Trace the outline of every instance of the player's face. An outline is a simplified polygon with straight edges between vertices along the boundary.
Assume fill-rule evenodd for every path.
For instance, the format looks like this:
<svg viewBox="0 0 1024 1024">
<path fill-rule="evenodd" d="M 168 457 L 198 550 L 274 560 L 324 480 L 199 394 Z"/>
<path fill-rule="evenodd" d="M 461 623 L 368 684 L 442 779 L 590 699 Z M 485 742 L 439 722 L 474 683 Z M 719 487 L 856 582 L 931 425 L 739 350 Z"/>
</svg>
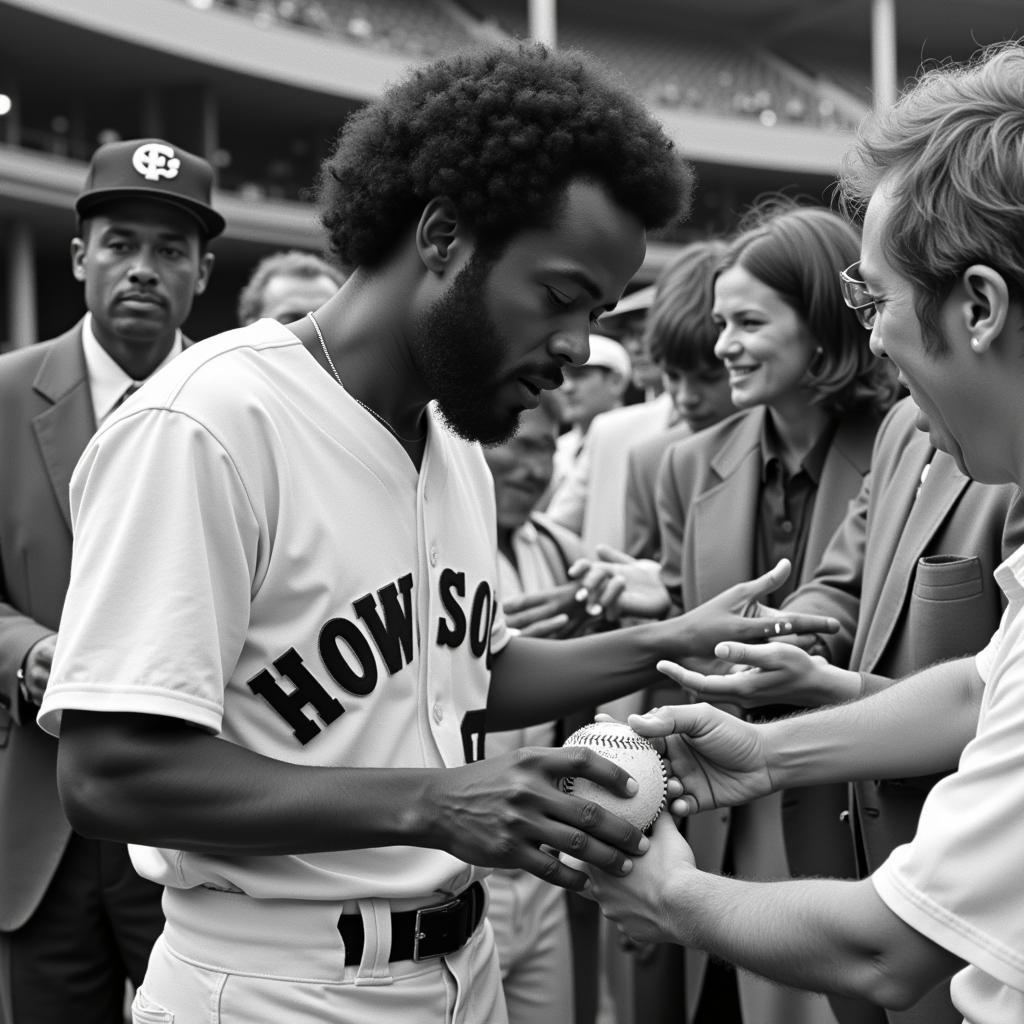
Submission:
<svg viewBox="0 0 1024 1024">
<path fill-rule="evenodd" d="M 674 409 L 679 421 L 687 423 L 694 432 L 708 428 L 737 410 L 732 401 L 729 376 L 723 365 L 688 370 L 666 364 L 663 370 L 664 389 L 672 398 Z"/>
<path fill-rule="evenodd" d="M 274 319 L 285 325 L 300 320 L 310 311 L 316 310 L 334 296 L 339 287 L 331 278 L 325 275 L 310 278 L 289 274 L 277 274 L 268 280 L 263 292 L 259 317 Z"/>
<path fill-rule="evenodd" d="M 602 188 L 587 182 L 572 182 L 567 188 L 564 203 L 550 227 L 527 229 L 512 238 L 497 259 L 486 261 L 475 251 L 459 271 L 451 287 L 417 322 L 411 345 L 417 367 L 450 427 L 461 437 L 493 444 L 513 436 L 521 413 L 537 405 L 540 390 L 560 387 L 564 365 L 582 365 L 588 357 L 592 319 L 615 304 L 643 260 L 646 245 L 644 227 L 638 218 L 615 203 Z"/>
<path fill-rule="evenodd" d="M 514 530 L 523 524 L 545 491 L 551 479 L 558 427 L 543 406 L 522 412 L 516 436 L 502 443 L 485 449 L 485 457 L 493 477 L 499 527 L 504 530 Z"/>
<path fill-rule="evenodd" d="M 791 411 L 796 414 L 810 403 L 811 394 L 803 385 L 807 368 L 816 348 L 816 342 L 796 312 L 776 290 L 765 284 L 740 265 L 734 265 L 720 274 L 715 281 L 713 315 L 720 332 L 714 354 L 725 364 L 731 389 L 731 401 L 739 410 L 765 405 L 784 413 Z"/>
<path fill-rule="evenodd" d="M 1013 478 L 1013 473 L 1004 463 L 1010 448 L 1005 442 L 1006 426 L 1005 411 L 994 398 L 991 382 L 987 383 L 979 374 L 986 367 L 971 351 L 964 323 L 956 324 L 956 300 L 947 300 L 939 310 L 939 325 L 949 343 L 943 347 L 940 338 L 925 348 L 926 337 L 915 309 L 915 286 L 891 265 L 884 250 L 885 226 L 895 199 L 885 182 L 873 195 L 866 210 L 862 237 L 860 274 L 878 307 L 869 342 L 874 354 L 890 358 L 918 410 L 917 427 L 928 434 L 933 446 L 949 453 L 963 472 L 983 482 L 1000 482 Z"/>
<path fill-rule="evenodd" d="M 83 224 L 83 237 L 72 240 L 72 269 L 76 278 L 84 283 L 86 305 L 92 314 L 95 336 L 116 362 L 124 361 L 118 357 L 142 348 L 166 354 L 178 329 L 190 312 L 194 298 L 205 290 L 214 257 L 201 251 L 199 226 L 191 216 L 164 203 L 141 200 L 121 200 L 104 205 Z"/>
</svg>

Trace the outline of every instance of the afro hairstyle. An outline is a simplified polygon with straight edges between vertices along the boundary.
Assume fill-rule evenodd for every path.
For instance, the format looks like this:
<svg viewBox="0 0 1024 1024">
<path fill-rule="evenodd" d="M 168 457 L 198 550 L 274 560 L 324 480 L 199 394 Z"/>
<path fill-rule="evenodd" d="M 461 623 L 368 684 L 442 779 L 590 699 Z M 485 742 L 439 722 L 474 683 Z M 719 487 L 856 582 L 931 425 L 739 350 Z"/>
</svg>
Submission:
<svg viewBox="0 0 1024 1024">
<path fill-rule="evenodd" d="M 345 268 L 372 267 L 386 259 L 432 197 L 448 197 L 483 249 L 495 254 L 518 231 L 551 223 L 571 179 L 588 178 L 605 186 L 616 201 L 652 230 L 678 221 L 688 212 L 693 185 L 693 170 L 642 103 L 588 55 L 570 50 L 553 52 L 539 43 L 471 50 L 418 68 L 350 118 L 340 132 L 333 153 L 322 163 L 317 188 L 319 210 L 331 251 Z"/>
</svg>

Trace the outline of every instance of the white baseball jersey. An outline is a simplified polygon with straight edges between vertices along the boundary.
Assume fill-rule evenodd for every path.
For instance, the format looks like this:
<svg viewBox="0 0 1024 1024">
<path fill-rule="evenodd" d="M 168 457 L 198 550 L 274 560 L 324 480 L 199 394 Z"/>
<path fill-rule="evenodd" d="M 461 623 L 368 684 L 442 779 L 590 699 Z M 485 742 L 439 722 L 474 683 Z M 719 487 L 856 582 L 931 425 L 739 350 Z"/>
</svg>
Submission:
<svg viewBox="0 0 1024 1024">
<path fill-rule="evenodd" d="M 478 757 L 491 658 L 508 639 L 496 595 L 495 511 L 491 479 L 479 448 L 453 437 L 431 411 L 426 450 L 419 473 L 395 439 L 326 374 L 292 333 L 274 321 L 265 320 L 197 344 L 162 370 L 96 434 L 75 471 L 71 491 L 75 536 L 74 563 L 52 676 L 39 718 L 44 729 L 57 734 L 63 708 L 145 713 L 182 719 L 271 758 L 312 766 L 431 768 L 461 765 Z M 255 897 L 312 899 L 415 898 L 456 890 L 483 874 L 442 851 L 403 847 L 285 856 L 225 857 L 133 846 L 132 857 L 141 874 L 169 887 L 210 886 L 240 890 Z"/>
</svg>

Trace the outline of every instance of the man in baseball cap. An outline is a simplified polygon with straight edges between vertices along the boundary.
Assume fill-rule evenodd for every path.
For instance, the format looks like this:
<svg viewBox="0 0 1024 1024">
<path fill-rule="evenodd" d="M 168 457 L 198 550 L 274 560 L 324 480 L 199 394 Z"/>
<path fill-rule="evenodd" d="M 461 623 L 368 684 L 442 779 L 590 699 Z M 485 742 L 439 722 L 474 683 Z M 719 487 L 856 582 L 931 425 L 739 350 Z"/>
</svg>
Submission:
<svg viewBox="0 0 1024 1024">
<path fill-rule="evenodd" d="M 139 139 L 100 146 L 90 162 L 84 189 L 75 204 L 79 227 L 71 244 L 72 273 L 84 286 L 86 315 L 60 337 L 0 356 L 0 430 L 8 450 L 0 465 L 0 548 L 19 554 L 0 565 L 0 830 L 0 1016 L 0 1021 L 36 1022 L 72 1020 L 121 1024 L 126 980 L 141 982 L 152 945 L 163 927 L 159 886 L 136 875 L 123 844 L 90 839 L 73 831 L 60 806 L 56 782 L 57 744 L 36 726 L 36 713 L 47 685 L 70 569 L 72 541 L 68 492 L 71 472 L 93 433 L 141 383 L 190 344 L 180 330 L 195 297 L 205 290 L 214 261 L 206 242 L 224 230 L 224 220 L 210 205 L 214 169 L 203 159 L 160 139 Z"/>
<path fill-rule="evenodd" d="M 75 209 L 80 219 L 114 199 L 133 198 L 153 200 L 179 208 L 197 220 L 207 241 L 224 232 L 225 220 L 210 206 L 214 172 L 212 166 L 205 160 L 185 150 L 158 139 L 137 139 L 108 143 L 96 150 L 91 160 L 84 190 L 76 200 Z"/>
<path fill-rule="evenodd" d="M 557 392 L 563 408 L 563 421 L 570 425 L 570 429 L 559 438 L 555 462 L 553 492 L 565 481 L 582 449 L 590 425 L 596 416 L 620 406 L 631 376 L 631 360 L 624 347 L 614 339 L 598 334 L 591 334 L 589 338 L 590 355 L 583 366 L 563 366 L 564 383 Z"/>
</svg>

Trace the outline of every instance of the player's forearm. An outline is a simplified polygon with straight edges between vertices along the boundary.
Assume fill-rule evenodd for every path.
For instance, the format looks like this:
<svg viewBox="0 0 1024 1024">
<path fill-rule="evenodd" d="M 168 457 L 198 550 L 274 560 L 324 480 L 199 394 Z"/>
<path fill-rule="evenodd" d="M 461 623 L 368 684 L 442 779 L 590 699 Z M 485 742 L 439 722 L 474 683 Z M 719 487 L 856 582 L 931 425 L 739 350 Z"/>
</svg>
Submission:
<svg viewBox="0 0 1024 1024">
<path fill-rule="evenodd" d="M 343 769 L 300 766 L 271 759 L 189 727 L 152 716 L 65 712 L 57 775 L 65 810 L 76 830 L 93 837 L 210 854 L 253 855 L 304 853 L 395 845 L 436 845 L 436 823 L 431 820 L 432 790 L 444 769 Z"/>
<path fill-rule="evenodd" d="M 665 904 L 672 928 L 666 939 L 702 949 L 750 971 L 797 988 L 863 998 L 893 1008 L 905 1008 L 958 967 L 958 960 L 901 921 L 882 903 L 869 880 L 858 882 L 819 879 L 757 884 L 689 869 L 674 874 Z"/>
<path fill-rule="evenodd" d="M 487 714 L 488 730 L 495 731 L 517 728 L 559 718 L 571 712 L 618 698 L 662 679 L 654 666 L 665 653 L 665 624 L 651 624 L 568 640 L 547 640 L 516 637 L 494 658 Z"/>
<path fill-rule="evenodd" d="M 971 658 L 936 665 L 858 701 L 766 724 L 763 733 L 773 787 L 783 789 L 825 782 L 924 775 L 954 768 L 965 745 L 974 736 L 983 688 Z"/>
</svg>

